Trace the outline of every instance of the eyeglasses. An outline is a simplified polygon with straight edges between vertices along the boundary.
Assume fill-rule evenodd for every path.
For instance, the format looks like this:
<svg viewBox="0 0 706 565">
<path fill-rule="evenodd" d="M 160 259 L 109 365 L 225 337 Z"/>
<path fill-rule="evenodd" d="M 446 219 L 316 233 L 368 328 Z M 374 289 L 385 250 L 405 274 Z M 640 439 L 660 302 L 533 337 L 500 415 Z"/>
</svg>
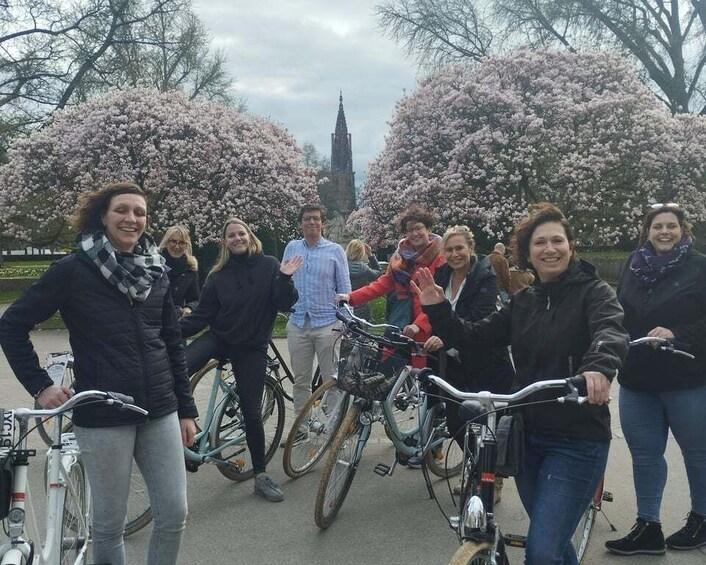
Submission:
<svg viewBox="0 0 706 565">
<path fill-rule="evenodd" d="M 184 241 L 180 241 L 172 239 L 170 239 L 166 242 L 171 246 L 176 247 L 186 247 L 188 242 Z"/>
<path fill-rule="evenodd" d="M 669 208 L 681 210 L 681 206 L 679 204 L 672 202 L 668 203 L 655 203 L 650 205 L 651 210 L 657 210 L 663 208 Z"/>
<path fill-rule="evenodd" d="M 302 219 L 302 223 L 308 222 L 311 221 L 318 223 L 322 221 L 322 218 L 319 216 L 304 216 Z"/>
<path fill-rule="evenodd" d="M 409 235 L 410 235 L 414 233 L 419 233 L 425 230 L 426 229 L 426 225 L 420 223 L 414 226 L 408 227 L 405 232 Z"/>
</svg>

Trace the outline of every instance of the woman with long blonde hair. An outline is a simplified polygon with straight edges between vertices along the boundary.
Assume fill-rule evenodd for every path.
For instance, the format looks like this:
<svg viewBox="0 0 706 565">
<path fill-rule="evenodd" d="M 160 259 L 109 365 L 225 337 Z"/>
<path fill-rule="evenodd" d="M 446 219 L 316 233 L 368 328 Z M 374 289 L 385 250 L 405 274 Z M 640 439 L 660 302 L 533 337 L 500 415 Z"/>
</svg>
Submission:
<svg viewBox="0 0 706 565">
<path fill-rule="evenodd" d="M 288 312 L 298 297 L 291 278 L 302 263 L 302 256 L 296 256 L 280 264 L 276 258 L 263 254 L 261 243 L 247 223 L 237 218 L 230 218 L 223 226 L 219 258 L 205 282 L 197 309 L 190 316 L 181 318 L 180 324 L 184 338 L 193 335 L 209 325 L 209 330 L 190 344 L 185 351 L 189 374 L 194 374 L 213 358 L 227 357 L 232 364 L 236 378 L 236 387 L 245 420 L 246 441 L 251 455 L 255 478 L 254 492 L 270 501 L 283 501 L 282 489 L 266 474 L 265 441 L 261 410 L 266 374 L 268 346 L 278 311 Z"/>
</svg>

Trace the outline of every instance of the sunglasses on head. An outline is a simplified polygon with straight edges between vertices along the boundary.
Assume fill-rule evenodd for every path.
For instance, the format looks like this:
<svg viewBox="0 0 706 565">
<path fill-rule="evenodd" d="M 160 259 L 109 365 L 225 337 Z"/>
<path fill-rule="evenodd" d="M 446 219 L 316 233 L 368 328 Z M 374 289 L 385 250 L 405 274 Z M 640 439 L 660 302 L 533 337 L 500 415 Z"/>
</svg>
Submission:
<svg viewBox="0 0 706 565">
<path fill-rule="evenodd" d="M 672 202 L 668 203 L 659 203 L 651 204 L 650 207 L 653 210 L 655 210 L 663 208 L 669 208 L 681 210 L 681 206 L 679 204 Z"/>
</svg>

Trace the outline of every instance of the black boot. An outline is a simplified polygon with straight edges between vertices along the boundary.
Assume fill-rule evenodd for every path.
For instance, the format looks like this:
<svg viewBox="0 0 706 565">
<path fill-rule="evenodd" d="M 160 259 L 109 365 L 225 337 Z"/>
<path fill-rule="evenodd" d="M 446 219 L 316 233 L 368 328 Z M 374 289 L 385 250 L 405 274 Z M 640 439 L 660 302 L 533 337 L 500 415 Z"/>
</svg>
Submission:
<svg viewBox="0 0 706 565">
<path fill-rule="evenodd" d="M 660 522 L 648 522 L 638 518 L 635 524 L 629 533 L 624 537 L 618 540 L 606 541 L 605 546 L 609 552 L 620 555 L 652 554 L 657 555 L 666 553 L 665 542 Z"/>
<path fill-rule="evenodd" d="M 691 511 L 687 517 L 686 525 L 681 529 L 667 538 L 666 543 L 670 549 L 683 550 L 688 550 L 706 546 L 706 517 L 702 516 Z"/>
</svg>

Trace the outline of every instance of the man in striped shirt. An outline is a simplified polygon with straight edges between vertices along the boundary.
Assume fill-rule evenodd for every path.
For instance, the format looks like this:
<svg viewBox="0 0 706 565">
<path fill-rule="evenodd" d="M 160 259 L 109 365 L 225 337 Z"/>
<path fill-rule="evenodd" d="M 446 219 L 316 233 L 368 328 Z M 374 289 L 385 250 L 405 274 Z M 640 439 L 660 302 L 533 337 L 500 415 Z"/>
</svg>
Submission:
<svg viewBox="0 0 706 565">
<path fill-rule="evenodd" d="M 334 303 L 336 294 L 348 294 L 351 289 L 347 260 L 341 246 L 323 237 L 323 227 L 325 219 L 325 209 L 321 205 L 309 204 L 302 207 L 298 217 L 304 238 L 290 241 L 284 251 L 283 261 L 298 255 L 303 257 L 304 263 L 292 277 L 299 296 L 287 325 L 287 340 L 295 382 L 293 389 L 294 410 L 298 414 L 311 393 L 310 388 L 314 356 L 316 355 L 324 382 L 333 378 L 337 369 L 338 354 L 334 347 L 338 334 L 333 331 L 339 327 L 335 314 Z"/>
</svg>

